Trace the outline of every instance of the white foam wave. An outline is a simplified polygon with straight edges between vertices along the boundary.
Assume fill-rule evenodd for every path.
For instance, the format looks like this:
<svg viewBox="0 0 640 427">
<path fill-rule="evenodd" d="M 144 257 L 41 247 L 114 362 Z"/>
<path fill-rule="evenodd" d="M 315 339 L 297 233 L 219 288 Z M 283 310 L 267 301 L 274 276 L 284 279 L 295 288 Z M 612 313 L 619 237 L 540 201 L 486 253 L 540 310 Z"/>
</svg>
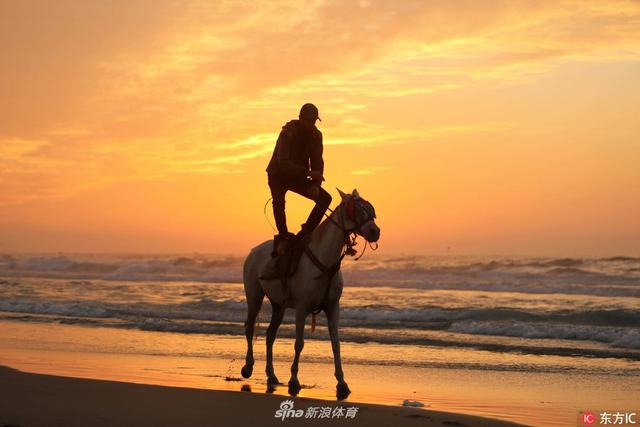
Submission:
<svg viewBox="0 0 640 427">
<path fill-rule="evenodd" d="M 640 349 L 640 328 L 620 327 L 609 327 L 563 324 L 557 324 L 530 322 L 507 321 L 497 322 L 488 322 L 469 320 L 452 323 L 448 330 L 452 332 L 486 335 L 495 335 L 539 339 L 543 338 L 592 341 L 610 344 L 615 347 Z"/>
</svg>

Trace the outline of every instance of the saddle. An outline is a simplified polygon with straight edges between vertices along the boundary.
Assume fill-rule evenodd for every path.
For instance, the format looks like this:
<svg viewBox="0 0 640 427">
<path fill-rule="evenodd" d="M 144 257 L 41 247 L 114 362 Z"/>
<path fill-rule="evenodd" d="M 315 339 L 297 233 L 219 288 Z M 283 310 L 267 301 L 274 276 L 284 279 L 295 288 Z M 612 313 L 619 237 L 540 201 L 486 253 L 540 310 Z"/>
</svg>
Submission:
<svg viewBox="0 0 640 427">
<path fill-rule="evenodd" d="M 265 280 L 280 279 L 286 288 L 286 278 L 293 276 L 296 272 L 302 255 L 305 251 L 305 248 L 311 240 L 311 234 L 293 237 L 290 242 L 285 253 L 281 255 L 277 255 L 274 241 L 274 248 L 272 252 L 272 256 L 261 272 L 260 279 Z"/>
</svg>

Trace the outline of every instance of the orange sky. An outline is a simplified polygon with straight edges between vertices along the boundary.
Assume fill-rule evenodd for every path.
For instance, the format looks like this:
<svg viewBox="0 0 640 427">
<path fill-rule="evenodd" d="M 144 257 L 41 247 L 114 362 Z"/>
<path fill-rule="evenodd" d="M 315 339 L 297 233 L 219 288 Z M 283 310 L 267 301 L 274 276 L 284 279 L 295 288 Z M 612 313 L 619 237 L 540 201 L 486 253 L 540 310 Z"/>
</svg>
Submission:
<svg viewBox="0 0 640 427">
<path fill-rule="evenodd" d="M 375 205 L 382 231 L 381 251 L 443 254 L 507 254 L 568 255 L 640 254 L 640 1 L 360 1 L 270 2 L 134 0 L 105 2 L 104 1 L 12 1 L 0 3 L 0 94 L 0 252 L 243 252 L 273 234 L 261 211 L 269 195 L 264 171 L 281 125 L 296 116 L 302 102 L 314 102 L 320 109 L 325 144 L 326 186 L 338 200 L 336 186 L 349 191 L 355 188 Z M 292 194 L 288 198 L 290 228 L 298 229 L 312 204 Z"/>
</svg>

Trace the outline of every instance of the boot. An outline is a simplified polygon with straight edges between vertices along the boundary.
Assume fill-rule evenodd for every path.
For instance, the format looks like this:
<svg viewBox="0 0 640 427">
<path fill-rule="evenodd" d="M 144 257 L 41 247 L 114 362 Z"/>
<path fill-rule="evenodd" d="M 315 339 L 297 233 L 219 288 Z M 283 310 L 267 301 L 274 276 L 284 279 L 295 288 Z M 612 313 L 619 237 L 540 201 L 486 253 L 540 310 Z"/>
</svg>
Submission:
<svg viewBox="0 0 640 427">
<path fill-rule="evenodd" d="M 260 276 L 260 280 L 266 280 L 280 278 L 281 274 L 280 268 L 281 260 L 281 256 L 285 254 L 289 247 L 292 240 L 295 236 L 291 233 L 279 234 L 274 236 L 274 243 L 271 255 L 271 257 L 265 266 Z"/>
<path fill-rule="evenodd" d="M 291 240 L 295 237 L 292 233 L 288 232 L 285 234 L 280 234 L 274 235 L 274 241 L 272 250 L 271 255 L 273 257 L 277 257 L 284 254 L 290 246 L 289 244 Z"/>
</svg>

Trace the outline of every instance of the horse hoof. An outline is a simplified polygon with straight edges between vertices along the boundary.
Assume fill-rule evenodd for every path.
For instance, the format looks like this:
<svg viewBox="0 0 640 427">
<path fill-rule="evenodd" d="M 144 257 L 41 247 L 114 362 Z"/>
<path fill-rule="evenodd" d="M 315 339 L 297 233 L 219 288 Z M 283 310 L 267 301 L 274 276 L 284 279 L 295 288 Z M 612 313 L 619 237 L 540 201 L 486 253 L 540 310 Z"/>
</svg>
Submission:
<svg viewBox="0 0 640 427">
<path fill-rule="evenodd" d="M 270 386 L 275 386 L 281 384 L 276 376 L 275 375 L 267 378 L 267 385 Z"/>
<path fill-rule="evenodd" d="M 338 383 L 336 387 L 336 396 L 338 400 L 343 400 L 347 398 L 350 394 L 351 392 L 346 382 L 342 383 Z"/>
<path fill-rule="evenodd" d="M 288 391 L 290 395 L 297 395 L 300 391 L 301 387 L 299 382 L 296 380 L 294 381 L 289 381 L 288 386 Z"/>
<path fill-rule="evenodd" d="M 253 367 L 251 366 L 245 365 L 241 370 L 241 375 L 245 378 L 247 379 L 251 377 L 253 369 Z"/>
</svg>

